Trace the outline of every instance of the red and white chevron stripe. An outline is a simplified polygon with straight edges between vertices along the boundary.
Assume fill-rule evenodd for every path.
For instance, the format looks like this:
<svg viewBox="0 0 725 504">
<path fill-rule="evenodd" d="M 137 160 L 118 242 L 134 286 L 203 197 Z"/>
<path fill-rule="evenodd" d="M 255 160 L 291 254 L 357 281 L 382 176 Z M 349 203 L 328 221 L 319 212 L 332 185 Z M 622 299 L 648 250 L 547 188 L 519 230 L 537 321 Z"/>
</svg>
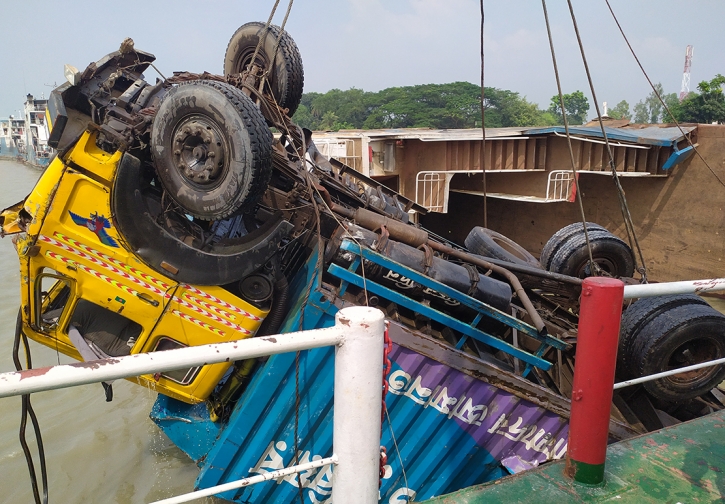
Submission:
<svg viewBox="0 0 725 504">
<path fill-rule="evenodd" d="M 263 320 L 263 319 L 229 303 L 228 303 L 193 286 L 184 283 L 183 287 L 187 290 L 202 297 L 220 305 L 236 313 L 240 314 L 245 317 L 255 321 L 259 321 Z"/>
<path fill-rule="evenodd" d="M 224 336 L 224 332 L 214 327 L 209 324 L 195 318 L 178 310 L 172 310 L 173 314 L 183 319 L 193 323 L 199 326 L 217 334 L 223 337 Z"/>
<path fill-rule="evenodd" d="M 139 292 L 91 268 L 76 262 L 53 251 L 47 251 L 46 256 L 82 270 L 116 287 L 133 296 L 138 296 Z"/>
<path fill-rule="evenodd" d="M 89 253 L 93 254 L 125 270 L 129 271 L 145 280 L 154 284 L 164 291 L 170 290 L 170 285 L 155 277 L 124 263 L 117 259 L 92 248 L 72 238 L 57 232 L 54 232 L 54 236 Z"/>
<path fill-rule="evenodd" d="M 156 294 L 162 295 L 165 293 L 158 288 L 125 272 L 118 268 L 112 265 L 66 244 L 49 237 L 40 235 L 40 239 L 76 256 L 103 267 L 108 270 Z"/>
</svg>

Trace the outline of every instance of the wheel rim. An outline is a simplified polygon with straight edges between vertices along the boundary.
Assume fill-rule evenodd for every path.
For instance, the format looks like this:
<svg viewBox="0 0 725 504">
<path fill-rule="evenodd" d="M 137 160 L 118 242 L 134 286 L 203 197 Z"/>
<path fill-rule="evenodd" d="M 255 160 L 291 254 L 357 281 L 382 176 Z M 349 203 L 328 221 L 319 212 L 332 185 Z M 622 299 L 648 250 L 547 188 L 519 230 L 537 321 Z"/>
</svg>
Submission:
<svg viewBox="0 0 725 504">
<path fill-rule="evenodd" d="M 673 351 L 668 358 L 666 368 L 662 371 L 667 371 L 708 361 L 714 360 L 722 356 L 716 341 L 710 338 L 698 338 L 682 344 Z M 674 384 L 681 387 L 691 385 L 699 381 L 705 381 L 720 370 L 720 366 L 715 366 L 676 374 L 667 378 Z"/>
<path fill-rule="evenodd" d="M 236 73 L 241 73 L 247 70 L 251 64 L 255 49 L 250 47 L 239 55 L 234 62 L 234 69 Z M 253 61 L 264 70 L 268 70 L 270 66 L 269 61 L 263 47 L 261 47 Z M 270 32 L 267 37 L 273 36 Z"/>
<path fill-rule="evenodd" d="M 220 183 L 228 168 L 228 155 L 230 148 L 228 140 L 215 121 L 208 117 L 200 115 L 195 115 L 186 118 L 178 123 L 172 134 L 173 142 L 173 163 L 182 179 L 190 185 L 207 190 L 211 189 Z"/>
<path fill-rule="evenodd" d="M 620 276 L 619 267 L 615 261 L 607 257 L 594 257 L 594 263 L 605 273 L 613 277 Z M 577 270 L 577 275 L 579 278 L 583 278 L 594 275 L 589 266 L 589 260 L 587 259 Z"/>
</svg>

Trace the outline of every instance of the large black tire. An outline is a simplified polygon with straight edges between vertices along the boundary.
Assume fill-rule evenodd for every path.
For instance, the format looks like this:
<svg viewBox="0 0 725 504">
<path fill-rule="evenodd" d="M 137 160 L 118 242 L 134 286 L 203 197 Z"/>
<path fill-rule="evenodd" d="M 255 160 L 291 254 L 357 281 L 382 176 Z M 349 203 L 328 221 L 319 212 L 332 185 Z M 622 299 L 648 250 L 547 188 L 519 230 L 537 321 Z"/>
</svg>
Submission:
<svg viewBox="0 0 725 504">
<path fill-rule="evenodd" d="M 268 80 L 274 97 L 281 107 L 288 109 L 288 116 L 292 116 L 300 103 L 303 91 L 304 77 L 301 55 L 292 37 L 284 31 L 279 39 L 280 27 L 270 25 L 269 30 L 260 47 L 255 61 L 266 70 L 269 70 Z M 252 61 L 253 56 L 261 37 L 263 37 L 265 24 L 258 22 L 250 22 L 240 27 L 231 38 L 224 57 L 224 75 L 233 75 L 242 73 Z M 278 37 L 280 42 L 275 57 L 274 48 Z"/>
<path fill-rule="evenodd" d="M 284 240 L 288 240 L 293 228 L 292 224 L 284 220 L 281 212 L 273 216 L 255 230 L 240 238 L 229 239 L 214 243 L 205 250 L 200 250 L 180 240 L 165 226 L 160 223 L 159 215 L 162 211 L 158 187 L 152 184 L 139 159 L 125 152 L 119 163 L 111 193 L 111 198 L 114 221 L 129 248 L 135 251 L 144 262 L 157 272 L 178 282 L 196 285 L 224 285 L 236 282 L 256 272 L 276 254 Z"/>
<path fill-rule="evenodd" d="M 542 267 L 538 260 L 522 247 L 512 240 L 501 234 L 486 228 L 478 226 L 471 230 L 465 240 L 464 244 L 469 250 L 475 254 L 502 260 L 513 263 L 536 267 L 542 269 Z"/>
<path fill-rule="evenodd" d="M 693 305 L 699 305 L 708 306 L 707 302 L 695 294 L 679 294 L 639 299 L 630 305 L 622 316 L 618 351 L 617 358 L 618 363 L 617 368 L 619 376 L 623 379 L 633 378 L 637 372 L 636 367 L 632 367 L 632 351 L 634 342 L 638 340 L 640 332 L 658 316 L 662 313 L 678 306 Z"/>
<path fill-rule="evenodd" d="M 711 307 L 697 304 L 679 306 L 662 312 L 642 328 L 632 346 L 632 367 L 637 369 L 636 376 L 645 376 L 698 363 L 725 357 L 725 317 Z M 725 376 L 725 366 L 719 365 L 676 375 L 644 383 L 645 390 L 654 397 L 669 402 L 681 402 L 704 394 L 719 384 Z"/>
<path fill-rule="evenodd" d="M 260 111 L 248 96 L 232 86 L 220 82 L 199 80 L 180 84 L 169 92 L 162 100 L 152 126 L 151 149 L 159 178 L 168 195 L 190 215 L 205 220 L 218 220 L 252 207 L 267 188 L 272 172 L 271 157 L 272 135 Z"/>
<path fill-rule="evenodd" d="M 565 242 L 575 235 L 579 234 L 583 234 L 583 226 L 581 222 L 577 222 L 566 226 L 555 233 L 547 242 L 542 249 L 539 261 L 544 269 L 549 270 L 551 258 Z M 588 232 L 589 231 L 600 230 L 607 230 L 603 226 L 591 222 L 586 222 Z"/>
<path fill-rule="evenodd" d="M 589 240 L 591 245 L 594 262 L 607 274 L 614 277 L 631 277 L 634 272 L 634 256 L 629 246 L 622 240 L 605 230 L 595 230 L 589 233 Z M 551 257 L 549 271 L 575 277 L 584 278 L 592 275 L 589 266 L 589 255 L 585 236 L 583 234 L 570 237 Z"/>
</svg>

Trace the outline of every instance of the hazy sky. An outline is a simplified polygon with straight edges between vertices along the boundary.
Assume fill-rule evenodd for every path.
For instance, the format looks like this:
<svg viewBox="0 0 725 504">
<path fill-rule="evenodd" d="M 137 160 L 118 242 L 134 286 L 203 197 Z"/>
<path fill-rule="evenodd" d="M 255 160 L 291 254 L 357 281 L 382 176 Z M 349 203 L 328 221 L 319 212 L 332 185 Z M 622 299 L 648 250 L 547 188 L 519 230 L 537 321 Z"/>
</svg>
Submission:
<svg viewBox="0 0 725 504">
<path fill-rule="evenodd" d="M 249 21 L 266 21 L 274 0 L 139 1 L 67 0 L 3 0 L 0 19 L 5 47 L 0 52 L 0 117 L 20 110 L 26 93 L 48 96 L 54 83 L 61 84 L 65 62 L 82 69 L 118 47 L 124 37 L 133 37 L 137 48 L 156 54 L 158 68 L 167 75 L 176 70 L 221 72 L 227 42 L 237 27 Z M 479 0 L 296 0 L 286 27 L 300 48 L 304 62 L 306 91 L 324 92 L 333 88 L 376 91 L 387 87 L 460 81 L 480 83 Z M 695 45 L 691 90 L 701 81 L 725 72 L 725 0 L 609 0 L 653 82 L 661 82 L 666 92 L 680 92 L 686 45 Z M 485 31 L 486 85 L 516 91 L 545 109 L 556 90 L 541 4 L 539 0 L 485 0 Z M 599 102 L 607 101 L 610 107 L 625 98 L 632 106 L 651 91 L 626 47 L 603 0 L 573 0 Z M 547 0 L 564 92 L 583 90 L 591 99 L 565 0 Z M 280 24 L 287 4 L 282 0 L 275 21 Z M 146 79 L 155 80 L 154 70 L 148 70 Z"/>
</svg>

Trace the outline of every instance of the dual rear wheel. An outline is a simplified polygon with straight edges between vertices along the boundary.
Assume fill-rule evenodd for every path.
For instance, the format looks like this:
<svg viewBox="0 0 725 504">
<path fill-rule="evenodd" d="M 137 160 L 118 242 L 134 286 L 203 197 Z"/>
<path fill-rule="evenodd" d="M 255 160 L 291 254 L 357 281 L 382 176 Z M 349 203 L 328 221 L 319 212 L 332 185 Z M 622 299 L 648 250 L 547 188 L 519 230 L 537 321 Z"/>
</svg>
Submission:
<svg viewBox="0 0 725 504">
<path fill-rule="evenodd" d="M 151 150 L 159 179 L 166 192 L 185 213 L 201 220 L 220 220 L 253 208 L 266 189 L 272 174 L 272 137 L 267 121 L 254 101 L 239 89 L 223 82 L 200 80 L 182 83 L 171 89 L 162 99 L 152 125 Z M 292 116 L 300 102 L 303 88 L 303 72 L 300 54 L 292 38 L 274 25 L 266 32 L 264 23 L 247 23 L 238 29 L 231 38 L 224 58 L 224 71 L 226 75 L 240 74 L 255 65 L 263 74 L 273 98 Z"/>
<path fill-rule="evenodd" d="M 625 312 L 622 318 L 618 355 L 618 375 L 623 379 L 630 379 L 680 368 L 725 357 L 725 316 L 711 307 L 701 298 L 693 294 L 654 297 L 637 300 Z M 672 403 L 685 401 L 707 393 L 725 379 L 725 366 L 719 365 L 677 374 L 642 384 L 646 391 L 655 398 Z"/>
</svg>

